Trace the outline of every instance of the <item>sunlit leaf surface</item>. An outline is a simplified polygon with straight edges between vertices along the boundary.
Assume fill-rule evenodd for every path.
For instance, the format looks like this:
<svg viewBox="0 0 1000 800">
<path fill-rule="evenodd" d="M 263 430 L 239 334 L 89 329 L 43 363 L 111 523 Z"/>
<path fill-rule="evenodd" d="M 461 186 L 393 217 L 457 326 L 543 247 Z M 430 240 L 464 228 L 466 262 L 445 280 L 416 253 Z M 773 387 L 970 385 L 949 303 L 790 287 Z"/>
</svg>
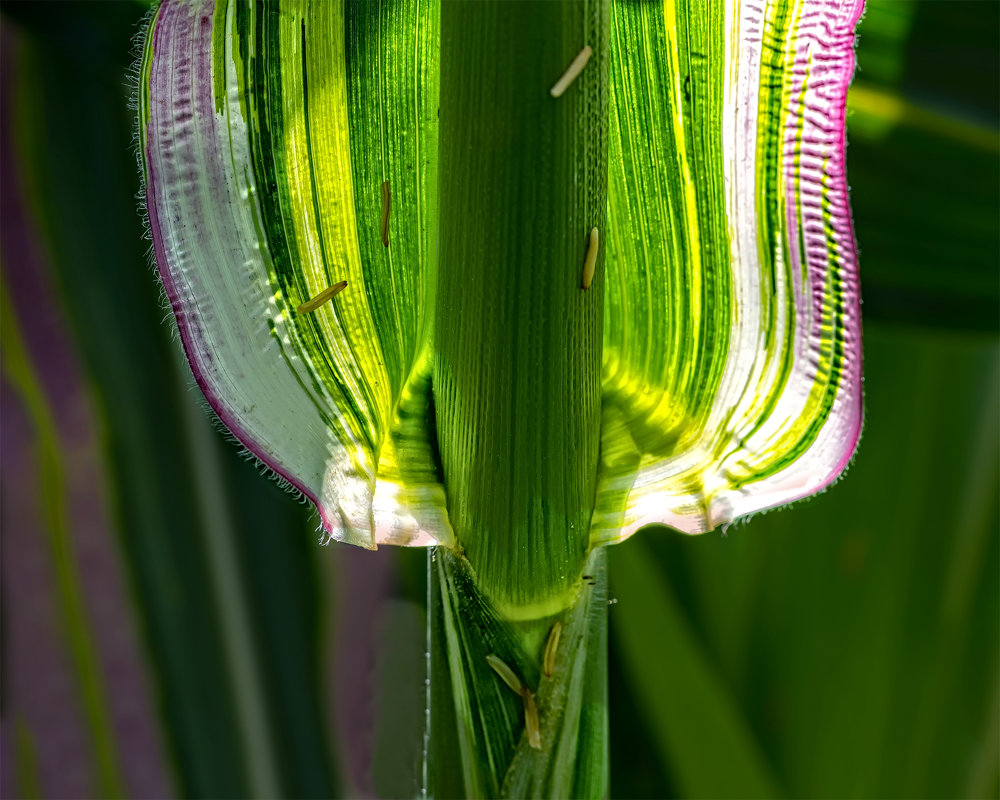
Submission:
<svg viewBox="0 0 1000 800">
<path fill-rule="evenodd" d="M 150 25 L 140 81 L 140 137 L 146 168 L 146 200 L 157 260 L 197 382 L 226 426 L 264 463 L 307 495 L 317 506 L 330 535 L 359 545 L 448 543 L 450 532 L 428 437 L 426 355 L 422 352 L 434 251 L 434 168 L 436 153 L 436 20 L 434 3 L 376 4 L 296 3 L 280 7 L 204 2 L 164 2 Z M 347 289 L 309 313 L 298 308 L 341 280 Z M 383 187 L 388 182 L 387 246 L 382 242 Z"/>
<path fill-rule="evenodd" d="M 605 407 L 602 440 L 602 482 L 592 534 L 596 542 L 615 541 L 654 521 L 693 534 L 742 516 L 817 492 L 841 473 L 853 451 L 861 426 L 861 348 L 857 264 L 844 165 L 844 101 L 854 67 L 853 40 L 861 2 L 778 3 L 774 4 L 624 3 L 614 5 L 609 242 L 605 331 Z"/>
<path fill-rule="evenodd" d="M 195 376 L 222 420 L 260 459 L 317 503 L 326 529 L 336 538 L 367 546 L 452 541 L 435 452 L 427 367 L 435 352 L 427 321 L 433 307 L 438 17 L 434 3 L 348 6 L 300 3 L 279 9 L 239 4 L 166 2 L 151 24 L 140 81 L 141 131 L 150 222 L 159 266 Z M 592 543 L 617 542 L 651 521 L 694 533 L 815 492 L 834 480 L 851 457 L 861 425 L 860 321 L 856 259 L 844 165 L 844 101 L 853 68 L 853 33 L 862 3 L 830 0 L 767 6 L 616 3 L 613 10 L 609 229 L 607 235 L 602 452 Z M 342 280 L 347 288 L 307 313 L 300 307 Z"/>
</svg>

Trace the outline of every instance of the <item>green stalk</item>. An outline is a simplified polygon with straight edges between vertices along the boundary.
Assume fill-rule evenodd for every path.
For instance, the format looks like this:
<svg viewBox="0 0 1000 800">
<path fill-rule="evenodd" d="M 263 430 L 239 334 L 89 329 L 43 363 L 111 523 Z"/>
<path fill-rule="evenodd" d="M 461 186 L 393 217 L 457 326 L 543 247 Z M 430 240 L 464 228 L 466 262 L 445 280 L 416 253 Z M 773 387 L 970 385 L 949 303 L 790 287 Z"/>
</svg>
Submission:
<svg viewBox="0 0 1000 800">
<path fill-rule="evenodd" d="M 439 166 L 439 281 L 436 310 L 434 388 L 438 439 L 452 527 L 479 587 L 506 618 L 528 620 L 556 614 L 574 602 L 589 549 L 589 526 L 595 497 L 600 425 L 603 298 L 603 257 L 599 255 L 596 277 L 587 291 L 580 285 L 592 227 L 604 231 L 607 202 L 607 156 L 608 6 L 605 0 L 530 1 L 485 0 L 442 4 Z M 592 59 L 560 98 L 548 92 L 586 44 L 593 49 Z"/>
<path fill-rule="evenodd" d="M 433 388 L 439 450 L 457 548 L 431 553 L 428 574 L 430 688 L 424 787 L 434 797 L 602 797 L 608 786 L 607 731 L 606 584 L 603 552 L 590 550 L 589 530 L 595 495 L 600 432 L 603 258 L 599 252 L 594 282 L 584 290 L 582 275 L 593 228 L 604 231 L 607 202 L 608 3 L 604 0 L 553 2 L 486 1 L 443 3 L 439 148 L 439 262 Z M 589 62 L 561 97 L 549 91 L 586 44 L 593 51 Z M 557 622 L 562 634 L 546 676 L 545 649 Z M 503 680 L 489 663 L 500 660 L 515 677 Z M 528 708 L 537 708 L 537 727 Z"/>
</svg>

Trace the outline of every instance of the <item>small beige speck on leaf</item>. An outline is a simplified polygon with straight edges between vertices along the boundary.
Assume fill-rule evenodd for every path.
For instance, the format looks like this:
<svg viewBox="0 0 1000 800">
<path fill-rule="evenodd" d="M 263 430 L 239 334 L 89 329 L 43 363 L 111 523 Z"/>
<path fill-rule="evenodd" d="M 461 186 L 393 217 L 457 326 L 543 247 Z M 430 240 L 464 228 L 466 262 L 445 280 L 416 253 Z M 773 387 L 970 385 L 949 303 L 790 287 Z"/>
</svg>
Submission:
<svg viewBox="0 0 1000 800">
<path fill-rule="evenodd" d="M 389 181 L 385 180 L 381 186 L 382 212 L 380 231 L 382 243 L 385 247 L 389 247 L 389 224 L 391 205 L 391 193 Z"/>
<path fill-rule="evenodd" d="M 564 73 L 552 87 L 550 93 L 553 98 L 557 98 L 561 96 L 583 70 L 592 55 L 592 48 L 586 44 L 570 64 Z"/>
<path fill-rule="evenodd" d="M 589 288 L 593 280 L 596 268 L 597 259 L 599 248 L 599 235 L 598 228 L 594 227 L 590 234 L 590 239 L 583 269 L 581 285 L 584 290 Z"/>
<path fill-rule="evenodd" d="M 311 299 L 301 304 L 297 308 L 297 313 L 302 314 L 310 313 L 316 310 L 343 290 L 347 285 L 347 281 L 341 281 L 324 290 Z"/>
</svg>

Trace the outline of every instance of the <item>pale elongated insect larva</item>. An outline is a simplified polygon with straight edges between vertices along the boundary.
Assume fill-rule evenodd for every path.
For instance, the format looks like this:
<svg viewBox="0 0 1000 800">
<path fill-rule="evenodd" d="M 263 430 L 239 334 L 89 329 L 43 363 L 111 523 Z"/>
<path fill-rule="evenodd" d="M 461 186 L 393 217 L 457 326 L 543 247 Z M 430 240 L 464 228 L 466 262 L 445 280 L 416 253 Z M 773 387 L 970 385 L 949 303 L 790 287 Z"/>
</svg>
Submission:
<svg viewBox="0 0 1000 800">
<path fill-rule="evenodd" d="M 509 688 L 517 694 L 521 694 L 525 688 L 517 675 L 507 664 L 494 654 L 489 654 L 485 657 L 491 667 Z"/>
<path fill-rule="evenodd" d="M 525 714 L 525 728 L 529 745 L 534 749 L 541 750 L 541 745 L 539 719 L 537 709 L 532 692 L 525 686 L 521 692 L 523 701 Z"/>
<path fill-rule="evenodd" d="M 324 290 L 311 299 L 297 307 L 297 313 L 302 314 L 309 313 L 317 309 L 344 289 L 347 285 L 347 281 L 341 281 Z"/>
<path fill-rule="evenodd" d="M 561 634 L 562 627 L 561 622 L 556 621 L 551 630 L 545 648 L 543 660 L 543 672 L 546 677 L 551 677 L 554 671 L 557 652 Z"/>
<path fill-rule="evenodd" d="M 385 180 L 381 186 L 382 211 L 381 224 L 381 238 L 382 242 L 385 247 L 389 247 L 389 241 L 388 237 L 391 200 L 391 194 L 389 181 Z"/>
<path fill-rule="evenodd" d="M 584 68 L 592 55 L 592 50 L 589 45 L 585 45 L 578 55 L 574 59 L 563 74 L 550 90 L 550 94 L 554 98 L 560 97 L 572 83 Z"/>
<path fill-rule="evenodd" d="M 592 282 L 595 272 L 599 247 L 599 235 L 598 228 L 594 227 L 590 234 L 589 244 L 585 259 L 582 276 L 581 285 L 584 290 L 588 289 Z"/>
</svg>

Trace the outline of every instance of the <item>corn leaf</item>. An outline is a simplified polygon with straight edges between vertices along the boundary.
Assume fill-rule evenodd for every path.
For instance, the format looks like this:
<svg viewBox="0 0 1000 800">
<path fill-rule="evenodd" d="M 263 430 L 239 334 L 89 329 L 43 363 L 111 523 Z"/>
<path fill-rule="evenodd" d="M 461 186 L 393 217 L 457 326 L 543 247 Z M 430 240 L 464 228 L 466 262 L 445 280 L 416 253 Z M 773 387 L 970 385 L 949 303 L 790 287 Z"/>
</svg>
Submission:
<svg viewBox="0 0 1000 800">
<path fill-rule="evenodd" d="M 614 6 L 607 297 L 605 321 L 605 389 L 601 485 L 591 535 L 596 542 L 618 541 L 653 521 L 693 534 L 821 490 L 844 469 L 857 441 L 861 422 L 860 313 L 856 257 L 844 164 L 844 102 L 854 65 L 853 40 L 861 2 L 777 3 L 764 6 L 689 2 L 657 4 L 620 2 Z"/>
<path fill-rule="evenodd" d="M 140 83 L 140 132 L 150 224 L 158 263 L 192 370 L 218 416 L 261 461 L 314 501 L 331 536 L 370 548 L 380 543 L 427 544 L 449 541 L 450 534 L 428 434 L 425 294 L 432 290 L 435 204 L 433 195 L 436 146 L 436 6 L 432 3 L 258 5 L 203 2 L 162 4 L 148 30 Z M 331 301 L 305 314 L 301 306 L 342 280 L 348 286 Z"/>
<path fill-rule="evenodd" d="M 140 122 L 150 222 L 159 266 L 195 376 L 221 419 L 258 457 L 317 504 L 326 529 L 336 538 L 372 547 L 378 542 L 430 544 L 452 540 L 432 444 L 427 370 L 435 346 L 427 337 L 434 281 L 437 8 L 432 4 L 251 6 L 167 2 L 150 25 L 140 86 Z M 844 161 L 844 101 L 853 66 L 853 33 L 862 3 L 829 1 L 756 7 L 616 2 L 612 38 L 610 191 L 605 313 L 602 460 L 592 543 L 617 541 L 652 521 L 694 533 L 821 490 L 841 472 L 853 452 L 861 422 L 859 297 Z M 347 289 L 307 314 L 300 306 L 343 280 Z"/>
</svg>

